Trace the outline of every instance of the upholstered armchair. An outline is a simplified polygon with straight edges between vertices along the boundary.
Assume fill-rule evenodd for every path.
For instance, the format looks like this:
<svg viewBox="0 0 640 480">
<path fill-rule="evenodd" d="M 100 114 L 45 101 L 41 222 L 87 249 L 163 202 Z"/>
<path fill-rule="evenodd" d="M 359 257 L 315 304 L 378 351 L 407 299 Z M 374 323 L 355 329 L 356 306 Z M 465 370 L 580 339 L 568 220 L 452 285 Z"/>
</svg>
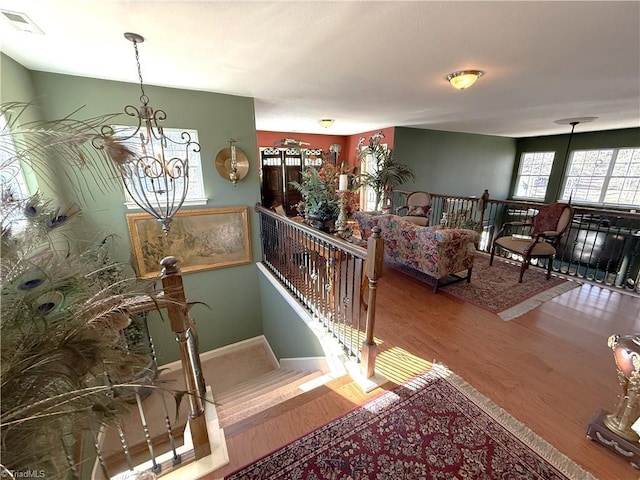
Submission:
<svg viewBox="0 0 640 480">
<path fill-rule="evenodd" d="M 547 270 L 546 279 L 550 278 L 553 260 L 560 240 L 570 225 L 573 217 L 573 209 L 569 204 L 561 203 L 542 205 L 532 222 L 506 222 L 493 239 L 489 265 L 492 265 L 495 253 L 498 247 L 506 251 L 520 255 L 523 259 L 520 267 L 519 282 L 522 282 L 524 272 L 528 267 L 532 259 L 547 258 Z M 524 227 L 530 229 L 530 236 L 508 234 L 513 227 Z"/>
<path fill-rule="evenodd" d="M 404 219 L 421 226 L 429 226 L 429 213 L 431 206 L 431 197 L 429 193 L 421 191 L 417 191 L 409 194 L 406 200 L 406 205 L 396 209 L 396 214 L 404 216 Z"/>
</svg>

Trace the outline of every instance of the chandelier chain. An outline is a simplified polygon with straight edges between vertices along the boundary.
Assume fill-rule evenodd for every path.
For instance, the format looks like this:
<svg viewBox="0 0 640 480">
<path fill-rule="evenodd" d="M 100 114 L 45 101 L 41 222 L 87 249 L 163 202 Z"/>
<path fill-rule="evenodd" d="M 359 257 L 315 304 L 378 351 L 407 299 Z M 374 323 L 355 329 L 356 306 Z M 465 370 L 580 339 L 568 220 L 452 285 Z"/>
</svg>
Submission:
<svg viewBox="0 0 640 480">
<path fill-rule="evenodd" d="M 139 77 L 141 94 L 141 100 L 145 106 L 148 102 L 148 98 L 145 93 L 144 89 L 140 63 L 139 57 L 139 53 L 137 45 L 137 41 L 133 40 L 133 42 L 138 73 Z"/>
</svg>

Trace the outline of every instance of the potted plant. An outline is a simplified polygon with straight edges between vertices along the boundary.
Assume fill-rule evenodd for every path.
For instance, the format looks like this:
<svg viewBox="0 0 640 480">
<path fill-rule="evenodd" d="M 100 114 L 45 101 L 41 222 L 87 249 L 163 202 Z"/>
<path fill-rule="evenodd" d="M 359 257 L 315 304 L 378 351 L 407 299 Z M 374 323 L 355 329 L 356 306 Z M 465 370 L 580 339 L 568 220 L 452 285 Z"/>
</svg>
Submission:
<svg viewBox="0 0 640 480">
<path fill-rule="evenodd" d="M 393 188 L 410 180 L 415 180 L 415 176 L 409 166 L 396 162 L 393 156 L 393 150 L 386 147 L 380 142 L 384 137 L 381 131 L 370 137 L 369 143 L 366 147 L 362 148 L 365 140 L 363 136 L 358 143 L 357 152 L 358 156 L 361 161 L 365 159 L 371 163 L 367 171 L 360 175 L 360 183 L 370 188 L 375 192 L 375 205 L 374 210 L 378 211 L 388 209 L 389 207 L 389 196 Z"/>
<path fill-rule="evenodd" d="M 337 218 L 340 208 L 340 200 L 338 194 L 338 181 L 341 170 L 327 162 L 323 162 L 322 166 L 318 168 L 312 166 L 305 169 L 301 174 L 301 182 L 289 182 L 293 187 L 301 193 L 302 199 L 302 210 L 305 217 L 310 224 L 315 227 L 325 231 L 331 231 L 331 222 Z"/>
</svg>

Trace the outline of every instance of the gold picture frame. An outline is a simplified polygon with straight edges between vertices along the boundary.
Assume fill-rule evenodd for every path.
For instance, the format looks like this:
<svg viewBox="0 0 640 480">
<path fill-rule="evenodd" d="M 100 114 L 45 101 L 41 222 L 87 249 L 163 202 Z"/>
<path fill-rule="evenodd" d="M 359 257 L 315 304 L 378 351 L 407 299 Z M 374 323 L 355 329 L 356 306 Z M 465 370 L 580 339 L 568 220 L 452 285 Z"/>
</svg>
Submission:
<svg viewBox="0 0 640 480">
<path fill-rule="evenodd" d="M 252 262 L 251 242 L 249 233 L 248 206 L 216 208 L 181 210 L 175 214 L 171 223 L 169 236 L 165 237 L 159 222 L 148 213 L 133 213 L 126 216 L 138 277 L 143 278 L 155 278 L 161 273 L 160 259 L 170 255 L 175 256 L 180 262 L 179 266 L 183 274 L 250 263 Z"/>
</svg>

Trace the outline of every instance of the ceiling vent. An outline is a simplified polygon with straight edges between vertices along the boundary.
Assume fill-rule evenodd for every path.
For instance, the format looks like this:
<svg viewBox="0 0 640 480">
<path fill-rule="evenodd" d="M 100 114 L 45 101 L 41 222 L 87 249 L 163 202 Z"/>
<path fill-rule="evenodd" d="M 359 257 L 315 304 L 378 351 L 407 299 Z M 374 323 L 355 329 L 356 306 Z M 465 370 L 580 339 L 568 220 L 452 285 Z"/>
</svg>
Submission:
<svg viewBox="0 0 640 480">
<path fill-rule="evenodd" d="M 0 10 L 0 12 L 5 19 L 16 29 L 22 32 L 36 34 L 44 34 L 44 32 L 24 14 L 19 12 L 14 12 L 6 10 Z"/>
</svg>

